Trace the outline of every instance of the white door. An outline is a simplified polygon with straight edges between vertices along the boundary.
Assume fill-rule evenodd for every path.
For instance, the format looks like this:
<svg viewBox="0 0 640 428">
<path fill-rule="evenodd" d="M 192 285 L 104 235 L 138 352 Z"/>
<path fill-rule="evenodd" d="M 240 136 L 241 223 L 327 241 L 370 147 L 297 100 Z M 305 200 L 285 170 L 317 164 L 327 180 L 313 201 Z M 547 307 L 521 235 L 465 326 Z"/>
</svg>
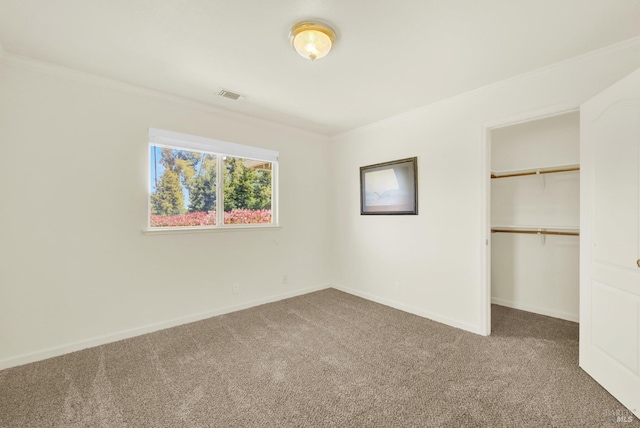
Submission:
<svg viewBox="0 0 640 428">
<path fill-rule="evenodd" d="M 630 410 L 640 417 L 640 69 L 598 95 L 581 106 L 581 160 L 580 327 L 580 366 Z"/>
</svg>

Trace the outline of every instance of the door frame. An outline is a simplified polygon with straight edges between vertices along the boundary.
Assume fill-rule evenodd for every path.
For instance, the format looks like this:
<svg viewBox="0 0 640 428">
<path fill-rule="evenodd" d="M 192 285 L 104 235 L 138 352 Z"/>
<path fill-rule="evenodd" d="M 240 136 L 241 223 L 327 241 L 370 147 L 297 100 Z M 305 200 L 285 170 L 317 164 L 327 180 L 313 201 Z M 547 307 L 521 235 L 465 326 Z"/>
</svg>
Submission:
<svg viewBox="0 0 640 428">
<path fill-rule="evenodd" d="M 485 122 L 482 126 L 481 149 L 481 184 L 482 202 L 480 219 L 481 223 L 481 238 L 480 242 L 481 248 L 481 281 L 479 301 L 480 305 L 480 334 L 486 336 L 491 335 L 491 176 L 491 132 L 496 129 L 547 118 L 581 110 L 579 105 L 573 104 L 558 105 L 517 114 Z"/>
</svg>

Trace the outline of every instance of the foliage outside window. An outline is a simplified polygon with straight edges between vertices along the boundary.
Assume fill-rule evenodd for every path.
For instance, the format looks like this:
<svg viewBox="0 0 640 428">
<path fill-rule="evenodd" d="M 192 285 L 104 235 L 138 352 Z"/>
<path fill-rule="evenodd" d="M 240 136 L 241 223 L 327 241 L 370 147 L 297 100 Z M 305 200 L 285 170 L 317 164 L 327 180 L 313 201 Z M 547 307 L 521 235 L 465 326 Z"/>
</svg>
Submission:
<svg viewBox="0 0 640 428">
<path fill-rule="evenodd" d="M 277 153 L 260 149 L 157 130 L 150 130 L 150 178 L 149 223 L 150 228 L 221 227 L 232 225 L 262 226 L 275 224 L 274 175 L 277 169 Z M 255 159 L 235 154 L 256 154 Z M 265 160 L 257 157 L 266 153 Z M 200 149 L 211 146 L 212 151 Z M 180 146 L 167 143 L 180 142 Z M 163 144 L 154 144 L 154 140 Z"/>
</svg>

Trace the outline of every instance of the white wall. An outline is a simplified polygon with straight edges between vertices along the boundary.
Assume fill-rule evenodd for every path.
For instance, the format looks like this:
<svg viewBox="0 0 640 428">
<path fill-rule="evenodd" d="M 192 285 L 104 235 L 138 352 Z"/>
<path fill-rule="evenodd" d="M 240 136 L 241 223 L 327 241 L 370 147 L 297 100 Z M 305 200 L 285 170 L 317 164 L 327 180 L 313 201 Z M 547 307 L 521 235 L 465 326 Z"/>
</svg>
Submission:
<svg viewBox="0 0 640 428">
<path fill-rule="evenodd" d="M 494 233 L 491 238 L 491 297 L 493 303 L 578 322 L 579 314 L 579 237 L 546 235 L 543 242 L 537 235 Z M 495 179 L 491 180 L 491 225 L 498 227 L 517 226 L 527 228 L 579 228 L 579 185 L 580 173 L 576 171 L 542 175 L 543 187 L 540 177 L 530 175 Z M 579 111 L 496 129 L 491 132 L 491 168 L 498 173 L 503 172 L 580 164 Z"/>
<path fill-rule="evenodd" d="M 498 128 L 491 130 L 491 169 L 498 174 L 504 171 L 534 169 L 546 166 L 562 166 L 579 164 L 579 111 L 573 111 L 568 113 L 556 115 L 550 117 Z"/>
<path fill-rule="evenodd" d="M 483 334 L 488 333 L 484 310 L 488 304 L 488 283 L 486 276 L 487 205 L 488 171 L 485 167 L 486 150 L 483 146 L 486 128 L 548 113 L 573 108 L 640 66 L 640 47 L 637 40 L 522 76 L 339 136 L 332 142 L 334 212 L 333 262 L 335 266 L 335 281 L 342 289 L 455 326 Z M 418 155 L 420 212 L 418 216 L 359 216 L 359 166 Z M 400 283 L 399 292 L 395 286 L 396 281 Z"/>
<path fill-rule="evenodd" d="M 325 137 L 160 96 L 124 85 L 16 58 L 0 59 L 0 196 L 0 369 L 29 361 L 262 302 L 326 287 L 330 280 L 329 257 L 328 164 L 329 140 Z M 141 233 L 147 222 L 148 150 L 147 135 L 149 126 L 280 151 L 280 230 L 180 234 L 152 236 Z M 232 283 L 239 283 L 240 293 L 232 294 Z M 288 275 L 288 284 L 283 285 L 282 275 Z"/>
</svg>

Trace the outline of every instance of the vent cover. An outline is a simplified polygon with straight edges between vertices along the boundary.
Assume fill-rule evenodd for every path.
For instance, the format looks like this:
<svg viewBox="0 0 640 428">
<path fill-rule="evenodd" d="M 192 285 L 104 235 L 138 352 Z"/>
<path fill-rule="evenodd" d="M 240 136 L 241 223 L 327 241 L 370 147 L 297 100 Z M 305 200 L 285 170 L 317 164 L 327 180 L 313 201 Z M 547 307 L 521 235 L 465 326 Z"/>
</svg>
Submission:
<svg viewBox="0 0 640 428">
<path fill-rule="evenodd" d="M 231 91 L 224 89 L 220 89 L 217 95 L 226 98 L 236 101 L 240 101 L 244 100 L 245 96 L 241 94 Z"/>
</svg>

